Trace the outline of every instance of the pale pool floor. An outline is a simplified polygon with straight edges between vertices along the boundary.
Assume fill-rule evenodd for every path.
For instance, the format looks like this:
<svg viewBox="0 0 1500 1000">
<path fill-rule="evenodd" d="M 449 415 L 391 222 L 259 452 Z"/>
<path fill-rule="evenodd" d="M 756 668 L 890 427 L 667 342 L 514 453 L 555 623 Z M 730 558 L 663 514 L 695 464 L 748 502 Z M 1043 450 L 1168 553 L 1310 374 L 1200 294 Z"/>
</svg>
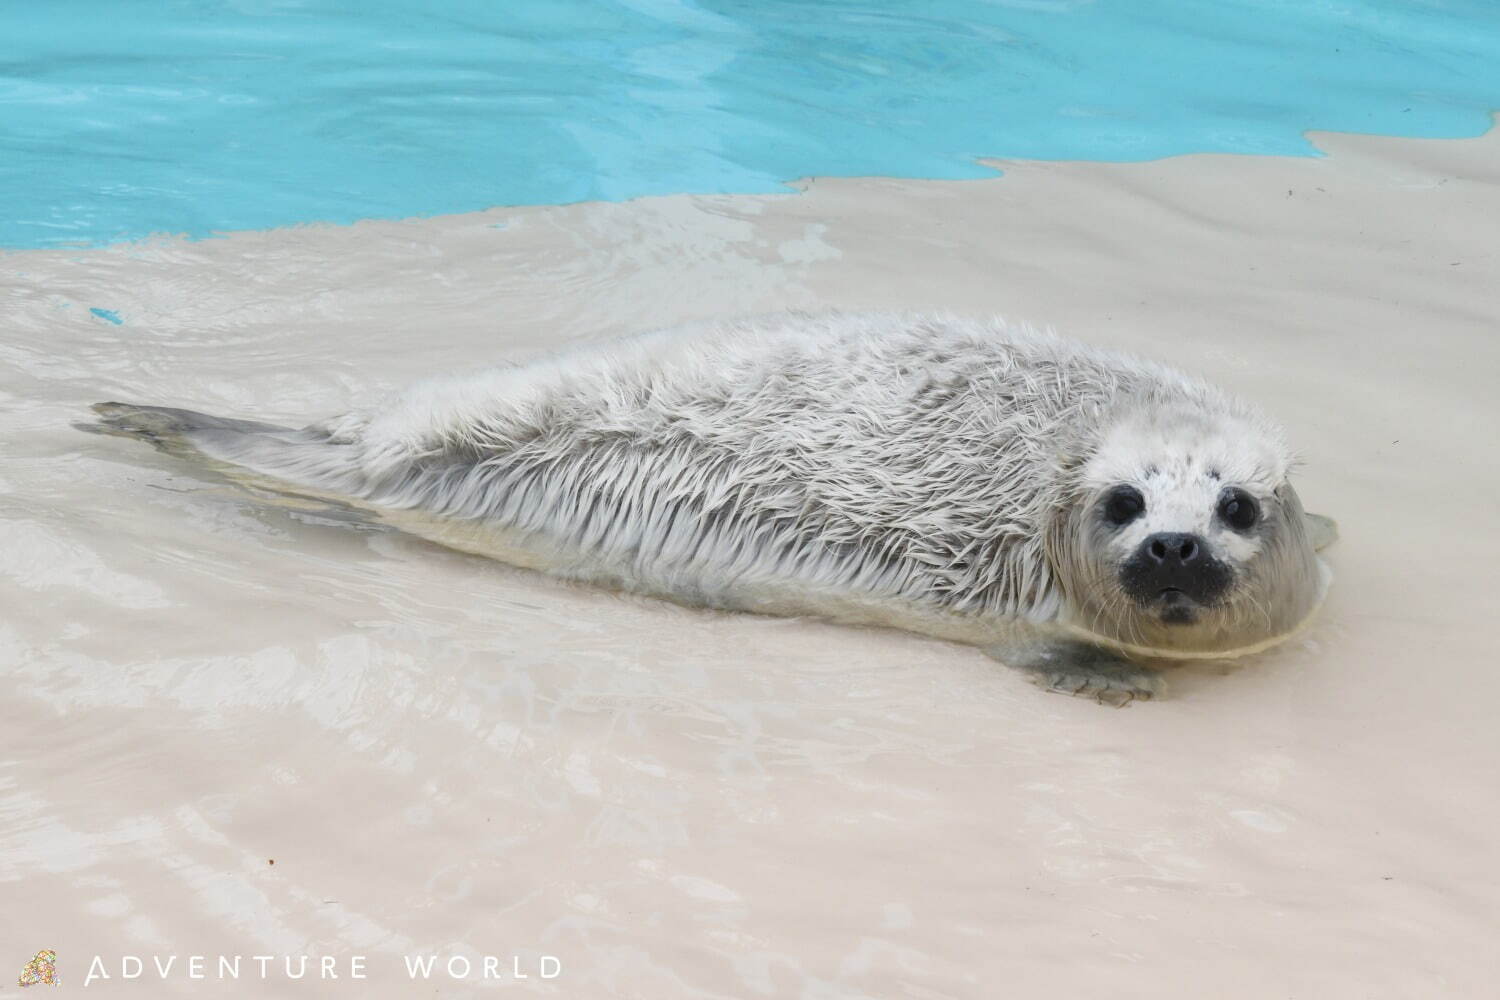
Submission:
<svg viewBox="0 0 1500 1000">
<path fill-rule="evenodd" d="M 1328 159 L 1192 157 L 1139 165 L 1020 164 L 992 182 L 817 181 L 801 196 L 683 198 L 237 235 L 223 240 L 0 255 L 0 553 L 0 643 L 7 722 L 0 734 L 0 935 L 17 970 L 36 949 L 56 948 L 64 978 L 81 986 L 90 957 L 138 954 L 366 955 L 367 981 L 256 983 L 261 996 L 413 996 L 403 954 L 559 956 L 563 975 L 519 990 L 565 997 L 1480 997 L 1496 980 L 1497 675 L 1492 620 L 1500 559 L 1497 304 L 1500 135 L 1463 142 L 1318 136 Z M 562 585 L 387 531 L 366 531 L 272 506 L 148 449 L 70 429 L 101 398 L 170 402 L 233 415 L 310 420 L 422 375 L 488 363 L 564 341 L 743 311 L 822 306 L 991 310 L 1176 362 L 1257 399 L 1285 422 L 1307 459 L 1298 487 L 1309 507 L 1339 518 L 1333 595 L 1319 623 L 1289 646 L 1245 661 L 1174 670 L 1172 699 L 1118 711 L 1037 691 L 974 651 L 905 635 L 700 612 Z M 244 984 L 154 978 L 94 985 L 122 995 L 243 995 Z M 481 991 L 475 980 L 422 987 L 446 996 Z"/>
</svg>

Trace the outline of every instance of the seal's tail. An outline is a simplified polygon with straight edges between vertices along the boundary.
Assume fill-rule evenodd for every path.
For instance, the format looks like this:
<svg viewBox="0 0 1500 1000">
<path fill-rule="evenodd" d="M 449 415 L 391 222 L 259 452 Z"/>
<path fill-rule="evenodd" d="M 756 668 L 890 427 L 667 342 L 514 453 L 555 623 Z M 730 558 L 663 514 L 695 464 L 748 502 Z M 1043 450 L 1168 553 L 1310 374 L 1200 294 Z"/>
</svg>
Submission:
<svg viewBox="0 0 1500 1000">
<path fill-rule="evenodd" d="M 180 408 L 104 402 L 91 407 L 100 418 L 96 424 L 75 424 L 81 430 L 144 440 L 164 452 L 187 457 L 205 457 L 241 470 L 277 479 L 297 486 L 352 496 L 363 495 L 366 485 L 353 448 L 346 442 L 334 442 L 327 428 L 318 424 L 299 429 L 256 421 L 219 417 Z"/>
</svg>

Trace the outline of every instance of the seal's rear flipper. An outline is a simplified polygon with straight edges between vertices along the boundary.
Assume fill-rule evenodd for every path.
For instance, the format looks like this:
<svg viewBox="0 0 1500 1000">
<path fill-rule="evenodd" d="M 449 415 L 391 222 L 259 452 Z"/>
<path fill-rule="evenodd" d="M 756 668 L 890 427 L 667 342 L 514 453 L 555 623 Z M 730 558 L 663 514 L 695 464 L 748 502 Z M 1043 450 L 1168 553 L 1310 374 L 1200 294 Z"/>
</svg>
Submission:
<svg viewBox="0 0 1500 1000">
<path fill-rule="evenodd" d="M 326 426 L 316 425 L 298 429 L 262 422 L 218 417 L 185 409 L 106 402 L 92 406 L 101 419 L 96 425 L 74 425 L 86 431 L 141 439 L 170 454 L 211 459 L 231 474 L 251 473 L 303 488 L 350 498 L 366 495 L 366 482 L 354 450 L 347 441 L 335 441 Z"/>
<path fill-rule="evenodd" d="M 1331 518 L 1321 515 L 1310 513 L 1304 515 L 1309 540 L 1315 550 L 1322 550 L 1338 539 L 1338 530 L 1336 522 Z"/>
<path fill-rule="evenodd" d="M 291 428 L 260 422 L 221 418 L 181 408 L 145 406 L 115 402 L 101 402 L 90 407 L 101 417 L 97 424 L 74 424 L 78 429 L 90 432 L 144 439 L 162 450 L 179 452 L 200 432 L 221 432 L 229 435 L 276 434 L 292 433 Z"/>
</svg>

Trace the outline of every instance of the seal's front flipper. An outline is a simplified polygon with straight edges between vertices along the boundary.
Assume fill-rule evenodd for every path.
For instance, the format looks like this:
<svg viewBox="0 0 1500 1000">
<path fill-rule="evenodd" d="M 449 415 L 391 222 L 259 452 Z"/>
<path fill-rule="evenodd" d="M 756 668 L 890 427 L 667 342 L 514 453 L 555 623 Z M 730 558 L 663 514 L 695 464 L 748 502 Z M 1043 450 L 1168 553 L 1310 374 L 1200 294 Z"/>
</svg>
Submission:
<svg viewBox="0 0 1500 1000">
<path fill-rule="evenodd" d="M 1336 522 L 1331 518 L 1319 514 L 1305 513 L 1304 517 L 1309 540 L 1315 550 L 1322 550 L 1338 539 L 1338 530 Z"/>
<path fill-rule="evenodd" d="M 1164 694 L 1166 686 L 1159 673 L 1131 661 L 1110 649 L 1073 639 L 1040 639 L 990 647 L 985 650 L 992 657 L 1027 674 L 1032 681 L 1046 690 L 1092 698 L 1100 703 L 1121 707 L 1137 699 L 1147 700 Z"/>
</svg>

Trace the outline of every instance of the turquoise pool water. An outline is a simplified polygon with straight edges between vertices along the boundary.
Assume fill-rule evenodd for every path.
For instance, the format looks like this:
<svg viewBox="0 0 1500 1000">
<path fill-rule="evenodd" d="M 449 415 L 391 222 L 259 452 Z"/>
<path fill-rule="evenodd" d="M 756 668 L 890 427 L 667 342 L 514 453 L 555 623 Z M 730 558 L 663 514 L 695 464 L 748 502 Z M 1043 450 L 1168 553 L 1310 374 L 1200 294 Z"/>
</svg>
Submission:
<svg viewBox="0 0 1500 1000">
<path fill-rule="evenodd" d="M 97 244 L 165 232 L 188 234 L 471 211 L 502 204 L 542 204 L 684 192 L 767 192 L 806 175 L 987 176 L 978 157 L 1137 160 L 1198 151 L 1310 154 L 1304 129 L 1439 137 L 1479 135 L 1500 103 L 1500 4 L 1490 0 L 1213 0 L 991 0 L 741 0 L 515 0 L 511 2 L 387 0 L 64 0 L 0 6 L 0 112 L 3 116 L 1 247 Z"/>
</svg>

